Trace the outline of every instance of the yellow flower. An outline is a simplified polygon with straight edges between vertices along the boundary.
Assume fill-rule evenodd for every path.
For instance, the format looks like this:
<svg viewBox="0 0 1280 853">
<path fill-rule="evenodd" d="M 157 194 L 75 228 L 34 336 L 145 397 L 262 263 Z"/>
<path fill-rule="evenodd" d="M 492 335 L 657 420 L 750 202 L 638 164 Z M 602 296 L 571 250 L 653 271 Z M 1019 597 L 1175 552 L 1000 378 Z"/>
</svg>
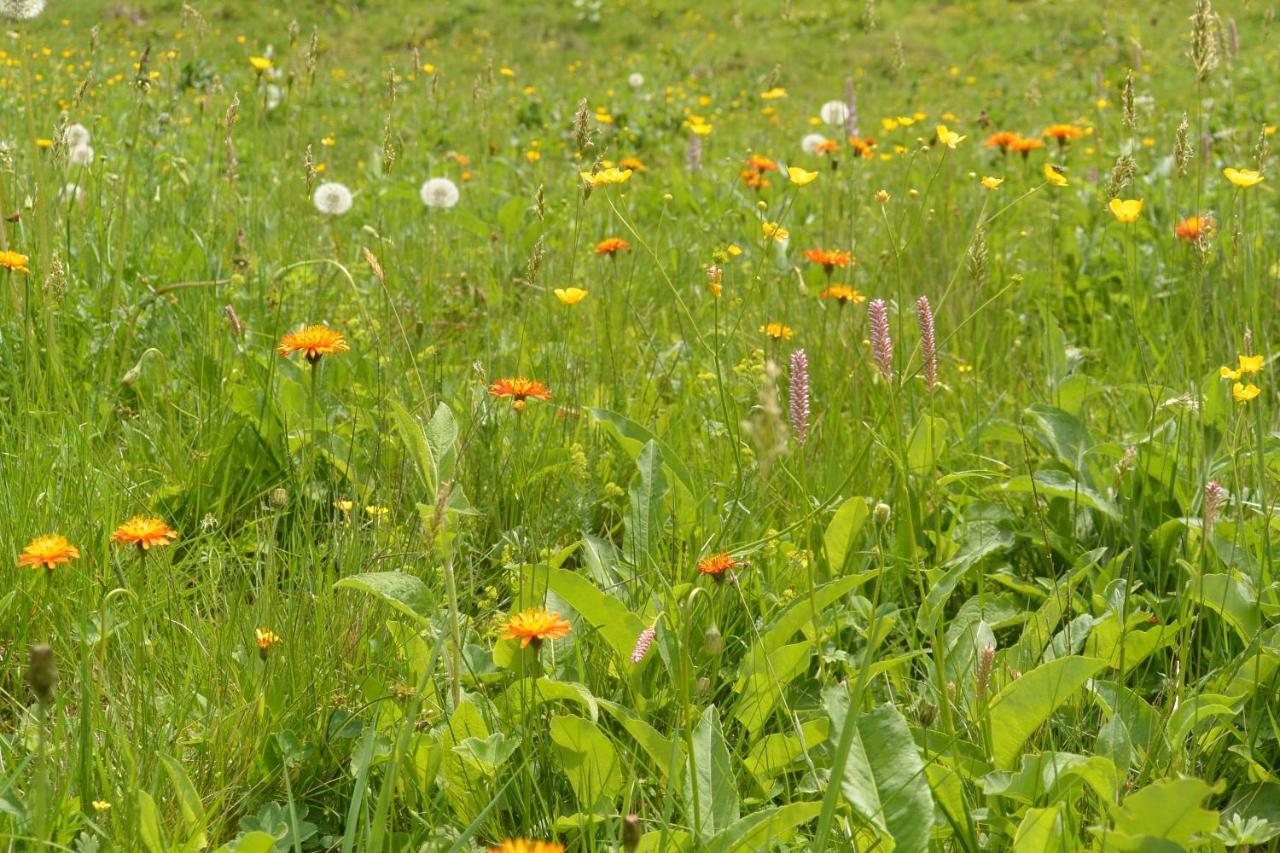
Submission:
<svg viewBox="0 0 1280 853">
<path fill-rule="evenodd" d="M 787 170 L 788 179 L 798 186 L 804 186 L 814 181 L 818 176 L 817 171 L 809 171 L 797 166 L 789 166 Z"/>
<path fill-rule="evenodd" d="M 572 625 L 557 612 L 552 612 L 542 608 L 530 608 L 521 612 L 512 614 L 500 629 L 500 638 L 510 640 L 519 640 L 522 648 L 532 645 L 537 649 L 545 639 L 561 639 L 570 633 Z"/>
<path fill-rule="evenodd" d="M 1220 368 L 1219 374 L 1221 378 L 1234 381 L 1239 379 L 1241 375 L 1241 370 L 1233 370 L 1225 365 Z"/>
<path fill-rule="evenodd" d="M 1109 203 L 1109 209 L 1120 222 L 1128 224 L 1137 221 L 1143 206 L 1143 199 L 1122 200 L 1114 197 Z"/>
<path fill-rule="evenodd" d="M 763 100 L 771 100 L 785 98 L 787 95 L 785 88 L 779 87 L 774 87 L 760 94 L 760 98 Z"/>
<path fill-rule="evenodd" d="M 885 190 L 881 189 L 875 193 L 874 198 L 876 202 L 883 204 L 889 201 L 891 197 L 889 193 Z"/>
<path fill-rule="evenodd" d="M 882 118 L 881 122 L 883 129 L 887 132 L 891 131 L 897 128 L 899 125 L 896 119 L 890 118 Z"/>
<path fill-rule="evenodd" d="M 762 227 L 763 237 L 772 238 L 776 241 L 783 241 L 789 239 L 789 231 L 780 227 L 777 223 L 769 222 L 763 222 Z"/>
<path fill-rule="evenodd" d="M 541 157 L 541 153 L 536 150 L 527 150 L 524 155 L 527 160 L 531 162 L 537 162 Z"/>
<path fill-rule="evenodd" d="M 760 332 L 764 334 L 775 341 L 788 340 L 793 337 L 793 330 L 788 326 L 779 322 L 772 322 L 760 327 Z"/>
<path fill-rule="evenodd" d="M 735 244 L 729 244 L 725 250 L 728 255 L 732 257 L 737 257 L 741 255 L 743 250 Z"/>
<path fill-rule="evenodd" d="M 1243 169 L 1238 169 L 1227 167 L 1223 171 L 1224 176 L 1234 185 L 1241 188 L 1246 188 L 1254 186 L 1265 179 L 1258 171 Z"/>
<path fill-rule="evenodd" d="M 1260 355 L 1238 355 L 1238 373 L 1246 375 L 1254 375 L 1260 372 L 1264 365 L 1265 361 L 1264 356 Z"/>
<path fill-rule="evenodd" d="M 261 56 L 249 56 L 249 62 L 256 73 L 260 74 L 268 70 L 272 67 L 272 59 Z"/>
<path fill-rule="evenodd" d="M 514 70 L 508 67 L 504 67 L 499 69 L 499 74 L 506 77 L 515 77 L 516 75 Z"/>
<path fill-rule="evenodd" d="M 713 128 L 711 124 L 699 121 L 695 122 L 691 121 L 686 123 L 689 130 L 694 134 L 700 136 L 707 136 L 712 132 Z"/>
<path fill-rule="evenodd" d="M 948 129 L 948 126 L 939 124 L 936 128 L 938 140 L 949 148 L 955 149 L 959 143 L 965 139 L 966 137 Z"/>
<path fill-rule="evenodd" d="M 36 141 L 36 145 L 41 148 L 50 148 L 53 144 L 53 140 L 49 138 L 38 138 Z"/>
<path fill-rule="evenodd" d="M 579 173 L 582 180 L 591 188 L 597 188 L 603 186 L 623 184 L 629 180 L 633 173 L 631 169 L 619 169 L 615 167 L 608 167 L 599 172 L 589 172 L 583 171 Z"/>
<path fill-rule="evenodd" d="M 7 250 L 0 250 L 0 268 L 6 269 L 18 272 L 29 273 L 28 269 L 29 257 L 15 251 Z"/>
<path fill-rule="evenodd" d="M 564 304 L 573 306 L 588 296 L 588 291 L 575 287 L 568 287 L 570 288 L 555 289 L 554 293 L 557 299 Z"/>
<path fill-rule="evenodd" d="M 998 189 L 1003 183 L 1005 179 L 988 176 L 986 176 L 981 179 L 981 185 L 990 190 Z"/>
<path fill-rule="evenodd" d="M 1234 400 L 1240 403 L 1246 403 L 1257 397 L 1260 393 L 1260 389 L 1255 385 L 1251 384 L 1245 385 L 1239 382 L 1235 382 L 1232 389 L 1232 396 Z"/>
<path fill-rule="evenodd" d="M 1064 187 L 1068 185 L 1068 181 L 1058 168 L 1051 164 L 1045 163 L 1043 169 L 1043 173 L 1046 180 L 1049 184 L 1058 187 Z"/>
<path fill-rule="evenodd" d="M 48 571 L 52 571 L 58 565 L 68 563 L 80 556 L 78 549 L 62 536 L 55 533 L 36 537 L 30 542 L 19 556 L 18 566 L 44 567 Z"/>
<path fill-rule="evenodd" d="M 91 804 L 94 810 L 98 812 L 103 812 L 111 809 L 112 805 L 109 801 L 101 800 L 92 800 Z"/>
</svg>

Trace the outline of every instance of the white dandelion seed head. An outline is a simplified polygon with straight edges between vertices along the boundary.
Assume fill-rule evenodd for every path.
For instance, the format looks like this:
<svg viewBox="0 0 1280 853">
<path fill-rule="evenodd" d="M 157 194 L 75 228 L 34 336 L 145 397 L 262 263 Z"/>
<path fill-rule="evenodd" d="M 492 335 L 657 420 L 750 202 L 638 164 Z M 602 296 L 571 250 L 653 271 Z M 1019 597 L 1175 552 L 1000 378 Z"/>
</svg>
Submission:
<svg viewBox="0 0 1280 853">
<path fill-rule="evenodd" d="M 89 144 L 91 138 L 90 133 L 84 125 L 78 123 L 74 123 L 67 126 L 63 132 L 62 139 L 65 145 L 69 148 L 74 148 Z"/>
<path fill-rule="evenodd" d="M 350 209 L 353 203 L 353 195 L 347 187 L 339 183 L 333 182 L 326 182 L 316 188 L 313 198 L 313 202 L 316 208 L 322 213 L 330 215 L 342 215 Z"/>
<path fill-rule="evenodd" d="M 638 72 L 632 72 L 628 78 L 628 84 L 633 88 L 639 88 L 643 86 L 645 82 L 644 76 Z"/>
<path fill-rule="evenodd" d="M 72 165 L 81 166 L 86 166 L 91 165 L 94 159 L 94 149 L 85 143 L 71 148 L 68 153 L 68 160 Z"/>
<path fill-rule="evenodd" d="M 804 135 L 801 141 L 801 148 L 807 154 L 813 155 L 818 153 L 818 146 L 827 141 L 824 135 L 816 133 Z"/>
<path fill-rule="evenodd" d="M 32 20 L 44 12 L 46 4 L 45 0 L 0 0 L 0 16 L 15 20 Z"/>
<path fill-rule="evenodd" d="M 78 184 L 72 183 L 67 183 L 59 192 L 59 199 L 64 203 L 83 203 L 85 196 L 85 192 Z"/>
<path fill-rule="evenodd" d="M 460 198 L 460 190 L 454 182 L 446 178 L 440 177 L 428 179 L 420 188 L 420 196 L 424 204 L 429 208 L 449 209 L 456 205 Z"/>
<path fill-rule="evenodd" d="M 284 97 L 284 91 L 280 86 L 273 84 L 268 84 L 265 88 L 265 105 L 268 110 L 274 110 L 278 108 L 282 102 Z"/>
<path fill-rule="evenodd" d="M 849 107 L 845 102 L 837 100 L 833 100 L 825 103 L 820 110 L 820 116 L 823 122 L 828 125 L 841 127 L 845 124 L 849 114 Z"/>
</svg>

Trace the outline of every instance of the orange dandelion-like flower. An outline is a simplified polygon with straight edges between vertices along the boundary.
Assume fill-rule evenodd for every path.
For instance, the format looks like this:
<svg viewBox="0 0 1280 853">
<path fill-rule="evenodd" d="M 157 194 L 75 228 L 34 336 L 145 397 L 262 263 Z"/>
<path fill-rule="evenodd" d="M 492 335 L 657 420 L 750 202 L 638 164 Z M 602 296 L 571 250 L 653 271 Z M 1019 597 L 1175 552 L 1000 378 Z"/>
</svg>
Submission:
<svg viewBox="0 0 1280 853">
<path fill-rule="evenodd" d="M 1024 159 L 1034 150 L 1044 148 L 1044 143 L 1041 139 L 1024 137 L 1019 136 L 1010 144 L 1009 149 L 1023 155 Z"/>
<path fill-rule="evenodd" d="M 854 288 L 843 285 L 832 285 L 823 290 L 820 294 L 820 298 L 825 299 L 835 299 L 842 307 L 847 304 L 853 303 L 858 304 L 865 302 L 866 297 Z"/>
<path fill-rule="evenodd" d="M 0 268 L 6 269 L 18 272 L 29 273 L 27 265 L 29 262 L 29 257 L 15 251 L 7 250 L 0 250 Z"/>
<path fill-rule="evenodd" d="M 788 340 L 793 337 L 793 330 L 788 326 L 779 322 L 771 322 L 760 327 L 760 332 L 764 334 L 775 341 Z"/>
<path fill-rule="evenodd" d="M 1060 145 L 1065 144 L 1071 140 L 1078 138 L 1084 135 L 1084 130 L 1078 126 L 1073 124 L 1061 123 L 1055 123 L 1045 128 L 1042 132 L 1042 136 L 1057 140 Z"/>
<path fill-rule="evenodd" d="M 815 153 L 822 155 L 835 153 L 840 150 L 840 146 L 838 142 L 833 140 L 828 139 L 818 143 L 814 148 Z"/>
<path fill-rule="evenodd" d="M 551 400 L 551 394 L 548 388 L 540 381 L 517 378 L 499 379 L 489 387 L 488 392 L 493 397 L 512 397 L 512 407 L 519 412 L 524 410 L 526 399 L 531 398 L 546 401 Z"/>
<path fill-rule="evenodd" d="M 286 357 L 296 352 L 301 352 L 310 363 L 316 364 L 322 356 L 349 351 L 349 347 L 342 333 L 323 325 L 311 325 L 285 335 L 281 340 L 277 351 L 281 356 Z"/>
<path fill-rule="evenodd" d="M 1000 131 L 991 135 L 985 140 L 984 145 L 990 148 L 998 148 L 1002 153 L 1006 153 L 1013 148 L 1016 142 L 1021 138 L 1019 134 L 1011 131 Z"/>
<path fill-rule="evenodd" d="M 489 853 L 563 853 L 565 847 L 559 843 L 543 841 L 535 841 L 523 839 L 509 839 L 502 842 L 499 846 L 491 848 Z"/>
<path fill-rule="evenodd" d="M 812 263 L 823 266 L 828 275 L 837 267 L 842 269 L 848 267 L 854 260 L 850 252 L 842 250 L 809 249 L 804 251 L 804 257 Z"/>
<path fill-rule="evenodd" d="M 645 166 L 641 160 L 634 156 L 628 156 L 620 159 L 619 166 L 625 169 L 629 169 L 638 172 L 645 171 Z"/>
<path fill-rule="evenodd" d="M 607 255 L 612 256 L 621 251 L 631 248 L 631 244 L 624 239 L 615 237 L 603 240 L 596 245 L 595 252 L 598 255 Z"/>
<path fill-rule="evenodd" d="M 50 572 L 58 565 L 68 563 L 80 557 L 80 551 L 63 536 L 56 534 L 37 536 L 24 549 L 18 558 L 18 566 L 43 567 Z"/>
<path fill-rule="evenodd" d="M 110 538 L 112 542 L 129 545 L 136 545 L 144 551 L 154 547 L 169 546 L 178 534 L 166 522 L 159 518 L 141 516 L 137 516 L 118 526 Z"/>
<path fill-rule="evenodd" d="M 778 171 L 778 164 L 770 158 L 758 155 L 753 155 L 749 158 L 747 168 L 752 169 L 758 172 L 774 172 Z"/>
<path fill-rule="evenodd" d="M 1174 230 L 1177 237 L 1182 241 L 1193 242 L 1210 233 L 1215 229 L 1215 221 L 1210 216 L 1201 216 L 1191 215 L 1177 223 Z"/>
<path fill-rule="evenodd" d="M 530 608 L 518 613 L 511 615 L 501 628 L 500 637 L 507 640 L 519 640 L 522 648 L 532 645 L 537 649 L 545 639 L 561 639 L 568 635 L 572 625 L 557 612 L 552 612 L 542 608 Z"/>
<path fill-rule="evenodd" d="M 865 138 L 854 136 L 849 137 L 849 145 L 856 150 L 862 159 L 871 159 L 874 155 L 874 150 L 876 143 L 874 138 L 869 137 Z"/>
<path fill-rule="evenodd" d="M 704 558 L 697 564 L 697 569 L 700 574 L 710 575 L 717 581 L 723 581 L 727 572 L 743 565 L 727 552 L 720 552 Z"/>
<path fill-rule="evenodd" d="M 755 189 L 764 189 L 771 186 L 771 182 L 759 171 L 749 168 L 745 168 L 740 173 L 740 177 L 748 188 Z"/>
</svg>

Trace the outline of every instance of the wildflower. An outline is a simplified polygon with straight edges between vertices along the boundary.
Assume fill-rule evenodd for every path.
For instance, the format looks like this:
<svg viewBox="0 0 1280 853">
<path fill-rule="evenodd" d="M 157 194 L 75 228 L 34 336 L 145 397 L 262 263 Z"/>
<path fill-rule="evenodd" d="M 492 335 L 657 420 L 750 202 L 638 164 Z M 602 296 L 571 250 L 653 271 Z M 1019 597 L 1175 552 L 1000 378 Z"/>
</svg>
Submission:
<svg viewBox="0 0 1280 853">
<path fill-rule="evenodd" d="M 1009 150 L 1022 154 L 1025 160 L 1029 156 L 1030 152 L 1044 147 L 1043 141 L 1039 139 L 1017 136 L 1009 146 Z"/>
<path fill-rule="evenodd" d="M 872 349 L 878 367 L 884 379 L 888 382 L 892 382 L 894 374 L 893 367 L 893 343 L 890 334 L 886 303 L 881 298 L 873 301 L 869 304 L 868 311 L 870 321 Z"/>
<path fill-rule="evenodd" d="M 707 136 L 714 130 L 712 125 L 695 117 L 685 123 L 685 125 L 695 136 L 702 137 Z"/>
<path fill-rule="evenodd" d="M 824 139 L 814 147 L 814 153 L 821 155 L 827 155 L 837 153 L 840 149 L 839 143 L 833 140 L 828 140 Z"/>
<path fill-rule="evenodd" d="M 1062 173 L 1059 167 L 1046 163 L 1043 168 L 1043 174 L 1047 182 L 1051 185 L 1058 187 L 1064 187 L 1068 185 L 1068 181 Z"/>
<path fill-rule="evenodd" d="M 272 66 L 272 59 L 262 56 L 250 56 L 248 60 L 254 71 L 259 75 L 269 70 Z"/>
<path fill-rule="evenodd" d="M 789 231 L 780 227 L 778 223 L 770 222 L 764 222 L 762 225 L 762 232 L 764 237 L 773 239 L 778 242 L 783 242 L 789 238 Z"/>
<path fill-rule="evenodd" d="M 1056 123 L 1045 128 L 1042 132 L 1043 137 L 1055 139 L 1061 145 L 1065 145 L 1071 140 L 1078 138 L 1084 135 L 1084 130 L 1074 124 Z"/>
<path fill-rule="evenodd" d="M 856 136 L 850 136 L 848 141 L 851 147 L 854 148 L 863 159 L 871 159 L 874 155 L 875 140 L 871 138 L 863 138 Z"/>
<path fill-rule="evenodd" d="M 1248 188 L 1256 185 L 1265 179 L 1258 171 L 1243 169 L 1237 169 L 1228 167 L 1223 170 L 1224 175 L 1234 186 L 1242 188 Z"/>
<path fill-rule="evenodd" d="M 351 207 L 353 203 L 353 195 L 347 187 L 339 183 L 333 182 L 319 184 L 313 196 L 313 202 L 316 208 L 322 213 L 335 216 L 345 214 Z"/>
<path fill-rule="evenodd" d="M 1255 375 L 1261 371 L 1265 363 L 1265 358 L 1261 355 L 1244 355 L 1242 354 L 1238 356 L 1238 373 L 1245 375 Z"/>
<path fill-rule="evenodd" d="M 598 255 L 605 255 L 614 256 L 619 252 L 631 248 L 631 244 L 624 239 L 623 238 L 607 238 L 596 245 L 595 252 Z"/>
<path fill-rule="evenodd" d="M 703 146 L 701 137 L 695 135 L 689 138 L 686 150 L 686 167 L 688 171 L 692 173 L 700 171 L 702 167 L 702 156 Z"/>
<path fill-rule="evenodd" d="M 636 853 L 642 840 L 642 831 L 639 818 L 636 814 L 631 814 L 624 819 L 622 831 L 622 841 L 624 853 Z"/>
<path fill-rule="evenodd" d="M 889 193 L 885 190 L 881 189 L 875 193 L 874 200 L 882 204 L 887 203 L 891 197 Z"/>
<path fill-rule="evenodd" d="M 645 165 L 638 157 L 632 156 L 627 156 L 619 159 L 619 166 L 625 169 L 629 169 L 635 172 L 645 171 Z"/>
<path fill-rule="evenodd" d="M 1009 131 L 1001 131 L 991 135 L 984 141 L 984 145 L 989 148 L 999 148 L 1002 153 L 1007 153 L 1020 138 L 1017 133 Z"/>
<path fill-rule="evenodd" d="M 564 846 L 554 842 L 534 841 L 522 839 L 508 839 L 498 846 L 490 849 L 489 853 L 563 853 Z"/>
<path fill-rule="evenodd" d="M 1127 224 L 1137 222 L 1143 206 L 1143 199 L 1129 200 L 1123 200 L 1114 197 L 1109 204 L 1109 208 L 1117 220 Z"/>
<path fill-rule="evenodd" d="M 932 392 L 935 388 L 937 383 L 937 355 L 934 322 L 931 306 L 926 296 L 921 296 L 917 301 L 917 316 L 921 337 L 921 351 L 923 362 L 923 371 L 927 388 Z"/>
<path fill-rule="evenodd" d="M 575 305 L 584 299 L 588 295 L 587 291 L 576 287 L 562 288 L 558 288 L 553 291 L 557 299 L 564 304 L 569 305 Z"/>
<path fill-rule="evenodd" d="M 74 123 L 67 126 L 63 131 L 62 136 L 62 140 L 65 146 L 70 149 L 83 145 L 88 145 L 91 139 L 90 131 L 83 125 L 78 123 Z"/>
<path fill-rule="evenodd" d="M 260 658 L 265 662 L 269 655 L 271 649 L 281 641 L 280 637 L 269 629 L 261 628 L 255 629 L 255 642 L 258 649 Z"/>
<path fill-rule="evenodd" d="M 760 327 L 760 332 L 764 334 L 775 341 L 788 340 L 794 336 L 791 327 L 779 322 L 770 322 Z"/>
<path fill-rule="evenodd" d="M 1215 222 L 1211 217 L 1193 215 L 1185 218 L 1175 225 L 1175 234 L 1179 239 L 1188 242 L 1194 242 L 1212 232 L 1215 227 Z"/>
<path fill-rule="evenodd" d="M 637 72 L 632 72 L 628 78 L 628 84 L 633 88 L 639 88 L 644 85 L 645 79 L 641 73 Z"/>
<path fill-rule="evenodd" d="M 1217 481 L 1211 481 L 1205 484 L 1203 509 L 1204 515 L 1204 528 L 1206 536 L 1211 535 L 1218 511 L 1226 496 L 1224 488 Z"/>
<path fill-rule="evenodd" d="M 531 645 L 536 649 L 547 639 L 559 639 L 569 635 L 572 625 L 557 613 L 541 608 L 530 608 L 518 613 L 511 615 L 501 629 L 500 635 L 502 639 L 512 640 L 519 639 L 522 649 Z"/>
<path fill-rule="evenodd" d="M 828 275 L 837 267 L 843 269 L 850 265 L 854 260 L 852 255 L 849 251 L 837 250 L 809 249 L 803 253 L 805 258 L 815 264 L 822 265 Z"/>
<path fill-rule="evenodd" d="M 747 168 L 760 172 L 774 172 L 778 171 L 778 164 L 773 160 L 760 154 L 754 154 L 749 158 Z"/>
<path fill-rule="evenodd" d="M 494 397 L 512 397 L 512 407 L 518 412 L 523 412 L 528 398 L 546 401 L 551 400 L 551 394 L 548 388 L 539 381 L 517 378 L 499 379 L 489 386 L 488 393 Z"/>
<path fill-rule="evenodd" d="M 287 357 L 296 352 L 302 352 L 309 363 L 315 365 L 324 356 L 349 351 L 349 347 L 342 333 L 323 325 L 310 325 L 283 336 L 276 351 L 283 357 Z"/>
<path fill-rule="evenodd" d="M 781 87 L 774 87 L 762 93 L 758 96 L 763 100 L 772 100 L 784 98 L 788 95 L 785 89 Z"/>
<path fill-rule="evenodd" d="M 802 347 L 791 354 L 790 365 L 789 401 L 791 428 L 798 444 L 803 445 L 807 442 L 810 407 L 809 400 L 809 382 L 807 356 Z"/>
<path fill-rule="evenodd" d="M 697 569 L 700 574 L 710 575 L 718 580 L 722 580 L 725 573 L 742 565 L 731 554 L 724 552 L 720 552 L 702 559 L 697 565 Z"/>
<path fill-rule="evenodd" d="M 859 304 L 865 301 L 865 296 L 855 289 L 845 285 L 831 285 L 824 289 L 819 295 L 821 299 L 835 299 L 842 307 L 850 303 Z"/>
<path fill-rule="evenodd" d="M 967 137 L 950 130 L 947 126 L 939 124 L 936 128 L 937 137 L 939 142 L 951 149 L 955 149 L 959 143 Z"/>
<path fill-rule="evenodd" d="M 819 113 L 823 122 L 831 126 L 842 127 L 844 126 L 849 115 L 849 107 L 845 102 L 837 100 L 832 100 L 823 104 Z"/>
<path fill-rule="evenodd" d="M 720 266 L 715 265 L 707 266 L 706 273 L 709 288 L 717 299 L 722 295 L 722 284 L 723 272 Z"/>
<path fill-rule="evenodd" d="M 153 547 L 169 546 L 178 534 L 163 519 L 139 515 L 130 519 L 117 527 L 111 537 L 111 541 L 122 544 L 135 545 L 142 551 L 146 551 Z"/>
<path fill-rule="evenodd" d="M 94 157 L 94 149 L 88 145 L 79 145 L 72 148 L 68 151 L 68 161 L 71 165 L 80 166 L 87 166 L 92 164 Z"/>
<path fill-rule="evenodd" d="M 590 189 L 598 188 L 602 186 L 619 185 L 629 180 L 633 173 L 632 169 L 620 169 L 616 167 L 610 167 L 598 172 L 579 172 L 580 177 Z"/>
<path fill-rule="evenodd" d="M 388 516 L 390 512 L 389 508 L 381 505 L 367 505 L 365 508 L 365 512 L 376 521 Z"/>
<path fill-rule="evenodd" d="M 15 251 L 9 250 L 0 250 L 0 268 L 11 270 L 16 272 L 29 273 L 28 265 L 29 261 L 29 257 Z"/>
<path fill-rule="evenodd" d="M 97 812 L 101 813 L 110 810 L 112 807 L 112 803 L 104 800 L 92 800 L 91 803 L 93 809 Z"/>
<path fill-rule="evenodd" d="M 50 573 L 57 565 L 66 564 L 80 557 L 80 551 L 63 536 L 56 534 L 37 536 L 30 542 L 19 556 L 18 567 L 30 566 L 35 567 L 42 566 Z"/>
<path fill-rule="evenodd" d="M 42 14 L 45 9 L 45 0 L 0 0 L 0 15 L 14 20 L 31 20 Z"/>
<path fill-rule="evenodd" d="M 644 628 L 638 637 L 630 657 L 631 664 L 638 664 L 642 662 L 647 654 L 656 636 L 656 632 L 654 627 L 651 626 Z"/>
<path fill-rule="evenodd" d="M 439 177 L 429 179 L 423 183 L 420 189 L 420 198 L 427 207 L 435 209 L 449 209 L 455 206 L 460 198 L 460 191 L 456 184 L 448 178 Z"/>
<path fill-rule="evenodd" d="M 1255 385 L 1251 383 L 1247 385 L 1237 381 L 1233 384 L 1232 391 L 1232 396 L 1235 401 L 1244 404 L 1256 398 L 1260 393 L 1260 389 Z"/>
<path fill-rule="evenodd" d="M 1005 179 L 988 176 L 984 176 L 980 182 L 983 187 L 990 190 L 994 190 L 998 188 L 1003 184 Z"/>
<path fill-rule="evenodd" d="M 804 186 L 814 181 L 819 174 L 815 171 L 809 171 L 797 166 L 790 166 L 787 170 L 787 175 L 790 182 L 798 186 Z"/>
</svg>

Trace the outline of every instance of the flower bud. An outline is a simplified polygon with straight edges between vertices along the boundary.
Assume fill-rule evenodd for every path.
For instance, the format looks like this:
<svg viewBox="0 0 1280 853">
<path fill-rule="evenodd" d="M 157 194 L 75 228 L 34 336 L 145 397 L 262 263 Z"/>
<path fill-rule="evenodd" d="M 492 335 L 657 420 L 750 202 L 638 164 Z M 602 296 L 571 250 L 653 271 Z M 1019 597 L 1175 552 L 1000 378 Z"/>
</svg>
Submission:
<svg viewBox="0 0 1280 853">
<path fill-rule="evenodd" d="M 875 524 L 881 526 L 887 525 L 891 518 L 891 508 L 886 502 L 878 502 L 874 507 L 872 515 Z"/>
<path fill-rule="evenodd" d="M 723 638 L 717 627 L 713 624 L 706 631 L 704 635 L 704 651 L 708 656 L 715 657 L 722 653 L 724 646 Z"/>
<path fill-rule="evenodd" d="M 46 644 L 38 644 L 31 647 L 26 679 L 39 704 L 46 706 L 53 702 L 54 690 L 58 682 L 58 674 L 52 647 Z"/>
<path fill-rule="evenodd" d="M 638 816 L 633 814 L 628 816 L 624 819 L 622 831 L 622 845 L 625 853 L 633 853 L 638 849 L 641 839 L 641 828 Z"/>
</svg>

